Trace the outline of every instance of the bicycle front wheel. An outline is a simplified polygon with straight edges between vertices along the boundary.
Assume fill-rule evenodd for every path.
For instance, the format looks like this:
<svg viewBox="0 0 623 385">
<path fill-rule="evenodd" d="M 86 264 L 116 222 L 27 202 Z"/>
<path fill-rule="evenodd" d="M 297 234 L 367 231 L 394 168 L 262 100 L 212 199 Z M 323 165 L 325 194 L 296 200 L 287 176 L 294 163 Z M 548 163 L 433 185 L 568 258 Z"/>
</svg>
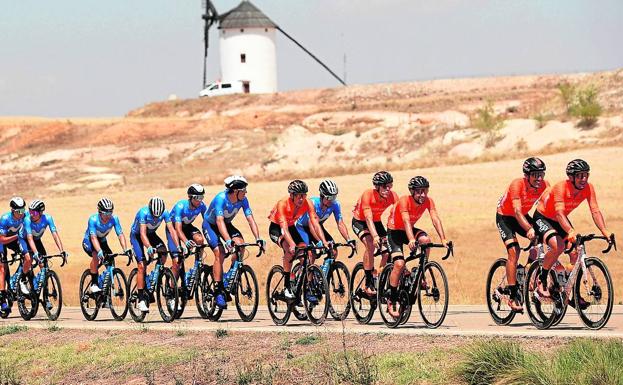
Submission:
<svg viewBox="0 0 623 385">
<path fill-rule="evenodd" d="M 244 265 L 240 267 L 238 280 L 235 291 L 235 300 L 237 312 L 243 321 L 248 322 L 252 321 L 256 314 L 259 302 L 258 283 L 253 269 L 250 266 Z"/>
<path fill-rule="evenodd" d="M 390 303 L 390 276 L 393 269 L 393 263 L 388 263 L 381 272 L 378 283 L 377 301 L 379 305 L 379 312 L 386 326 L 393 328 L 397 327 L 400 323 L 400 317 L 396 318 L 389 314 L 389 306 L 397 306 L 398 304 L 394 303 Z M 398 288 L 402 286 L 400 281 Z"/>
<path fill-rule="evenodd" d="M 303 302 L 308 319 L 315 325 L 320 325 L 324 323 L 329 309 L 329 290 L 326 278 L 318 266 L 312 265 L 308 267 L 306 276 L 304 277 L 303 288 Z"/>
<path fill-rule="evenodd" d="M 344 263 L 340 261 L 333 261 L 329 270 L 327 278 L 329 290 L 329 311 L 334 320 L 340 321 L 346 319 L 350 310 L 350 295 L 349 288 L 350 274 Z"/>
<path fill-rule="evenodd" d="M 436 261 L 430 261 L 425 265 L 424 270 L 419 277 L 420 282 L 416 282 L 417 290 L 418 306 L 421 316 L 427 327 L 432 328 L 437 328 L 442 324 L 446 316 L 448 308 L 449 292 L 447 278 L 445 273 L 441 266 Z"/>
<path fill-rule="evenodd" d="M 500 258 L 493 263 L 487 275 L 486 286 L 486 298 L 488 310 L 494 322 L 499 325 L 507 325 L 511 323 L 516 314 L 510 307 L 508 303 L 510 296 L 506 274 L 506 268 L 507 260 L 504 258 Z"/>
<path fill-rule="evenodd" d="M 356 264 L 351 275 L 349 284 L 350 292 L 350 306 L 357 321 L 362 324 L 366 324 L 369 323 L 373 316 L 377 305 L 377 300 L 376 296 L 369 296 L 364 292 L 365 284 L 365 271 L 362 263 L 360 262 Z"/>
<path fill-rule="evenodd" d="M 285 294 L 284 296 L 285 283 L 284 275 L 286 274 L 281 266 L 275 265 L 270 271 L 267 278 L 266 289 L 266 296 L 267 306 L 273 322 L 277 325 L 285 325 L 290 317 L 291 311 L 291 307 L 286 299 Z"/>
<path fill-rule="evenodd" d="M 130 273 L 128 278 L 129 288 L 129 303 L 128 308 L 132 319 L 136 322 L 142 322 L 145 318 L 148 312 L 143 312 L 138 309 L 138 305 L 140 301 L 137 285 L 138 270 L 135 267 Z"/>
<path fill-rule="evenodd" d="M 58 319 L 62 309 L 62 290 L 60 280 L 56 272 L 52 270 L 49 270 L 46 276 L 46 280 L 42 289 L 42 305 L 49 320 L 54 321 Z"/>
<path fill-rule="evenodd" d="M 585 260 L 587 275 L 581 268 L 578 272 L 577 279 L 574 285 L 574 294 L 575 306 L 578 313 L 583 322 L 588 328 L 597 330 L 603 328 L 607 323 L 612 313 L 614 296 L 612 280 L 609 272 L 606 266 L 600 259 L 591 257 Z"/>
<path fill-rule="evenodd" d="M 200 268 L 200 271 L 195 273 L 197 282 L 195 284 L 195 301 L 197 310 L 200 316 L 205 319 L 210 319 L 210 314 L 209 309 L 204 307 L 204 296 L 208 295 L 210 291 L 209 284 L 210 280 L 207 278 L 209 277 L 213 278 L 211 268 L 204 265 Z M 221 310 L 222 314 L 222 308 L 217 310 Z M 217 318 L 220 317 L 220 313 Z"/>
<path fill-rule="evenodd" d="M 557 312 L 555 302 L 550 298 L 542 298 L 538 295 L 537 290 L 540 268 L 540 263 L 531 263 L 531 265 L 526 275 L 526 280 L 524 288 L 524 301 L 526 310 L 533 325 L 539 329 L 548 329 L 559 318 L 559 313 Z M 554 293 L 554 283 L 556 279 L 554 272 L 550 270 L 550 275 L 548 279 L 548 290 Z"/>
<path fill-rule="evenodd" d="M 118 321 L 122 321 L 128 313 L 128 286 L 126 277 L 123 271 L 118 268 L 114 268 L 113 274 L 109 290 L 110 308 L 111 313 L 114 319 Z"/>
<path fill-rule="evenodd" d="M 100 303 L 99 298 L 101 298 L 99 294 L 91 294 L 90 288 L 93 283 L 91 277 L 90 269 L 86 269 L 83 273 L 80 280 L 79 289 L 79 297 L 81 310 L 85 319 L 91 321 L 95 319 L 99 311 L 99 307 Z"/>
<path fill-rule="evenodd" d="M 172 272 L 169 268 L 162 268 L 161 274 L 159 275 L 156 288 L 156 300 L 160 315 L 164 322 L 169 323 L 174 320 L 178 302 L 179 301 L 178 290 L 175 278 Z"/>
<path fill-rule="evenodd" d="M 28 279 L 27 285 L 29 290 L 29 294 L 22 294 L 19 283 L 16 290 L 19 292 L 18 297 L 18 309 L 21 316 L 24 320 L 29 320 L 33 318 L 36 314 L 38 310 L 38 304 L 39 300 L 38 295 L 34 289 L 32 282 Z"/>
</svg>

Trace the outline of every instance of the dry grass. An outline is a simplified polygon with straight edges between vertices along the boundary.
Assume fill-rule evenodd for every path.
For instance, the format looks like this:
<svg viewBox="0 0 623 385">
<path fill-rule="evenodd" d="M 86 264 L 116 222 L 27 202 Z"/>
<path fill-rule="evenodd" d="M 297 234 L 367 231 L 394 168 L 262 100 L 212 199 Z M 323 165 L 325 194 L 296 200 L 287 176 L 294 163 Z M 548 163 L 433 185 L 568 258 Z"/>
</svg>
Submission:
<svg viewBox="0 0 623 385">
<path fill-rule="evenodd" d="M 411 170 L 394 172 L 395 188 L 399 195 L 404 195 L 409 178 L 418 174 L 425 175 L 433 184 L 429 195 L 434 199 L 448 236 L 456 244 L 456 257 L 442 263 L 449 277 L 451 304 L 482 303 L 486 272 L 493 261 L 505 253 L 495 227 L 494 214 L 497 200 L 512 179 L 520 175 L 521 160 L 515 159 L 486 163 Z M 593 168 L 590 181 L 596 186 L 599 202 L 610 230 L 617 234 L 623 234 L 623 216 L 620 211 L 623 182 L 621 178 L 622 161 L 619 155 L 622 149 L 617 147 L 584 150 L 561 154 L 544 156 L 548 169 L 547 179 L 554 183 L 564 178 L 564 167 L 569 160 L 578 157 L 586 158 Z M 89 215 L 95 211 L 95 205 L 101 194 L 86 193 L 79 196 L 48 196 L 46 202 L 49 213 L 54 216 L 64 243 L 71 254 L 68 265 L 59 271 L 63 285 L 66 304 L 76 305 L 79 277 L 90 261 L 81 249 L 81 242 Z M 117 212 L 127 235 L 135 213 L 153 195 L 163 196 L 169 208 L 186 194 L 183 188 L 171 189 L 164 187 L 148 191 L 110 191 L 105 194 L 114 200 Z M 268 222 L 267 215 L 276 201 L 286 195 L 287 181 L 252 183 L 248 195 L 263 237 L 268 240 Z M 340 187 L 340 198 L 348 227 L 350 228 L 351 210 L 360 193 L 370 186 L 370 174 L 333 177 Z M 271 242 L 267 255 L 258 260 L 251 256 L 247 261 L 256 271 L 262 288 L 264 284 L 270 266 L 281 262 L 279 249 Z M 605 258 L 613 278 L 616 292 L 615 303 L 623 302 L 623 261 L 614 253 Z M 586 205 L 582 204 L 570 217 L 579 233 L 596 232 Z M 237 218 L 235 223 L 248 239 L 252 237 L 243 218 Z M 434 234 L 434 230 L 426 215 L 417 225 Z M 195 175 L 201 181 L 201 173 L 189 171 L 183 178 L 185 184 L 193 181 Z M 221 186 L 207 186 L 207 196 L 211 197 L 221 190 Z M 350 267 L 360 260 L 363 251 L 360 245 L 359 255 L 345 262 Z M 120 249 L 113 232 L 109 237 L 109 243 L 115 251 Z M 50 251 L 55 250 L 51 236 L 45 235 L 44 242 Z M 312 191 L 316 190 L 320 179 L 307 179 Z M 339 236 L 332 219 L 327 222 L 330 233 Z M 595 245 L 590 251 L 597 254 L 600 245 Z M 212 263 L 212 256 L 208 253 L 207 262 Z M 26 200 L 34 197 L 25 193 Z"/>
</svg>

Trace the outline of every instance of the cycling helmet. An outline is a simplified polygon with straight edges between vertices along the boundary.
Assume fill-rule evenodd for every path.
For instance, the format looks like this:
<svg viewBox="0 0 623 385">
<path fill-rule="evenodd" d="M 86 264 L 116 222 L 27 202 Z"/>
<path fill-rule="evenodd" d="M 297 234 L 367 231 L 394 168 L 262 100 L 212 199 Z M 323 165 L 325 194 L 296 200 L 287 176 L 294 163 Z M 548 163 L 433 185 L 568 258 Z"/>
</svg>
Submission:
<svg viewBox="0 0 623 385">
<path fill-rule="evenodd" d="M 590 168 L 589 164 L 585 161 L 581 159 L 575 159 L 568 163 L 568 164 L 566 168 L 566 174 L 569 176 L 573 176 L 578 173 L 585 172 L 590 172 Z"/>
<path fill-rule="evenodd" d="M 227 177 L 224 181 L 225 187 L 229 190 L 233 190 L 244 189 L 248 184 L 247 180 L 242 176 L 238 175 L 234 175 Z"/>
<path fill-rule="evenodd" d="M 19 197 L 15 196 L 17 197 L 13 197 L 10 201 L 10 208 L 13 210 L 25 209 L 25 200 L 24 202 L 23 198 Z"/>
<path fill-rule="evenodd" d="M 303 181 L 297 179 L 290 182 L 288 186 L 288 193 L 293 194 L 305 194 L 308 192 L 308 188 L 307 184 Z"/>
<path fill-rule="evenodd" d="M 29 206 L 29 210 L 35 211 L 42 212 L 45 210 L 45 205 L 43 201 L 36 199 L 32 201 Z"/>
<path fill-rule="evenodd" d="M 373 184 L 374 186 L 385 185 L 391 183 L 393 183 L 393 178 L 389 172 L 385 171 L 378 171 L 380 172 L 375 173 L 372 179 Z"/>
<path fill-rule="evenodd" d="M 426 188 L 429 188 L 430 186 L 429 182 L 425 177 L 421 176 L 417 176 L 412 178 L 411 178 L 408 184 L 408 189 L 411 190 Z"/>
<path fill-rule="evenodd" d="M 324 197 L 330 196 L 334 196 L 338 194 L 338 188 L 336 183 L 329 179 L 325 179 L 320 183 L 319 190 L 320 195 Z"/>
<path fill-rule="evenodd" d="M 106 198 L 101 198 L 103 199 L 100 199 L 97 205 L 98 211 L 103 212 L 112 212 L 114 208 L 114 204 L 113 203 L 110 199 Z"/>
<path fill-rule="evenodd" d="M 205 194 L 205 192 L 204 187 L 200 184 L 195 183 L 195 184 L 190 185 L 187 190 L 187 194 L 190 196 L 201 196 Z"/>
<path fill-rule="evenodd" d="M 149 202 L 149 207 L 151 214 L 155 217 L 160 217 L 163 213 L 165 209 L 165 203 L 163 199 L 159 197 L 152 197 Z"/>
<path fill-rule="evenodd" d="M 542 172 L 546 171 L 546 167 L 544 162 L 539 158 L 535 157 L 530 157 L 523 162 L 523 173 L 525 174 L 529 174 L 533 172 Z"/>
</svg>

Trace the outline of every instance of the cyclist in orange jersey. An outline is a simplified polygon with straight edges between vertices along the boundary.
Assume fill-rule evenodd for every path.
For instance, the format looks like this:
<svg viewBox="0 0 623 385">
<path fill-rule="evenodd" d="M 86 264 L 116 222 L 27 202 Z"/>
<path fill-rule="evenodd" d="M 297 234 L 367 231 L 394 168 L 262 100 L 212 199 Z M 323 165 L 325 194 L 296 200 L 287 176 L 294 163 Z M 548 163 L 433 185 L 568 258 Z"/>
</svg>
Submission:
<svg viewBox="0 0 623 385">
<path fill-rule="evenodd" d="M 419 220 L 427 209 L 435 229 L 444 245 L 448 245 L 443 227 L 433 201 L 428 195 L 430 185 L 427 179 L 422 176 L 416 176 L 409 181 L 408 186 L 410 194 L 400 197 L 398 201 L 391 209 L 388 221 L 388 240 L 393 262 L 393 268 L 389 279 L 390 295 L 388 306 L 388 311 L 391 316 L 400 317 L 400 312 L 398 300 L 398 287 L 401 275 L 405 266 L 405 261 L 403 251 L 403 245 L 408 245 L 409 251 L 414 251 L 418 244 L 424 244 L 431 243 L 431 239 L 425 231 L 415 227 L 415 223 Z M 427 257 L 430 250 L 426 250 Z"/>
<path fill-rule="evenodd" d="M 548 245 L 549 249 L 545 255 L 537 286 L 537 291 L 541 296 L 550 297 L 547 285 L 547 277 L 551 268 L 565 248 L 565 240 L 571 243 L 575 243 L 576 233 L 568 218 L 569 214 L 585 200 L 587 201 L 595 224 L 604 237 L 608 237 L 612 234 L 606 229 L 604 218 L 598 206 L 593 185 L 588 182 L 590 168 L 587 162 L 581 159 L 575 159 L 568 163 L 566 168 L 567 180 L 558 183 L 546 190 L 539 200 L 534 216 L 535 226 L 542 241 Z M 590 305 L 580 298 L 578 302 L 582 308 Z M 570 253 L 571 263 L 575 263 L 577 253 Z"/>
<path fill-rule="evenodd" d="M 285 284 L 284 296 L 290 299 L 295 298 L 290 286 L 290 273 L 292 266 L 292 260 L 296 246 L 304 246 L 305 244 L 298 231 L 295 225 L 296 221 L 307 212 L 309 216 L 310 231 L 313 237 L 320 240 L 323 246 L 326 242 L 323 231 L 319 231 L 320 227 L 313 203 L 307 197 L 308 187 L 305 182 L 298 180 L 294 180 L 289 183 L 288 188 L 289 197 L 280 200 L 274 207 L 268 217 L 270 220 L 269 233 L 270 239 L 280 247 L 284 251 L 283 262 L 283 267 L 286 274 L 284 278 Z"/>
<path fill-rule="evenodd" d="M 365 286 L 364 291 L 366 295 L 371 296 L 376 295 L 376 290 L 373 283 L 374 257 L 375 246 L 382 247 L 381 242 L 381 237 L 386 237 L 387 233 L 381 221 L 381 217 L 384 211 L 398 200 L 398 195 L 390 189 L 393 187 L 393 179 L 390 173 L 386 171 L 380 171 L 373 175 L 372 181 L 375 188 L 365 191 L 357 202 L 353 211 L 352 228 L 354 232 L 364 244 L 366 248 L 366 252 L 363 258 L 363 262 L 365 275 Z M 382 255 L 381 265 L 385 265 L 389 254 L 386 253 Z"/>
<path fill-rule="evenodd" d="M 520 252 L 517 234 L 527 238 L 531 241 L 535 239 L 536 233 L 533 227 L 533 220 L 528 213 L 549 185 L 544 179 L 546 167 L 545 163 L 539 158 L 532 157 L 525 160 L 522 166 L 524 177 L 513 180 L 505 193 L 499 200 L 496 215 L 496 224 L 500 235 L 507 249 L 508 259 L 506 266 L 506 277 L 510 293 L 509 306 L 514 311 L 522 311 L 522 306 L 520 302 L 516 279 L 516 271 Z"/>
</svg>

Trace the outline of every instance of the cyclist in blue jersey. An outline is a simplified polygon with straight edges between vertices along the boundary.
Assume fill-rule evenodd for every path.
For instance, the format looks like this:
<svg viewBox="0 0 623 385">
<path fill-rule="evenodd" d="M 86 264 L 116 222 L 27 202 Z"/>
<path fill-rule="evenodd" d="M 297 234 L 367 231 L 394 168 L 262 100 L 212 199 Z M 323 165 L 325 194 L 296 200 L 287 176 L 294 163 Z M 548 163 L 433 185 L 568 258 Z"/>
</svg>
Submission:
<svg viewBox="0 0 623 385">
<path fill-rule="evenodd" d="M 9 270 L 7 262 L 7 248 L 19 253 L 24 252 L 21 249 L 19 239 L 19 232 L 23 224 L 25 213 L 25 201 L 20 197 L 13 197 L 10 201 L 11 212 L 3 214 L 0 218 L 0 306 L 4 312 L 10 311 L 6 302 L 6 285 L 9 275 Z M 26 279 L 30 279 L 32 283 L 31 260 L 29 256 L 24 258 L 23 273 L 24 278 L 20 283 L 20 290 L 25 294 L 29 294 L 29 290 Z"/>
<path fill-rule="evenodd" d="M 318 217 L 318 226 L 316 233 L 323 233 L 328 244 L 334 243 L 333 237 L 327 232 L 324 226 L 324 222 L 332 215 L 334 216 L 339 232 L 347 243 L 355 246 L 355 240 L 350 239 L 347 228 L 344 222 L 341 211 L 341 204 L 337 201 L 338 189 L 336 183 L 331 180 L 327 179 L 320 182 L 319 189 L 320 196 L 311 198 L 316 213 Z M 317 245 L 318 241 L 310 229 L 309 213 L 306 213 L 298 219 L 295 225 L 305 243 L 308 244 L 312 243 Z"/>
<path fill-rule="evenodd" d="M 101 198 L 97 205 L 98 213 L 90 216 L 83 240 L 82 247 L 86 254 L 91 257 L 90 270 L 92 282 L 90 289 L 93 294 L 101 291 L 98 285 L 98 269 L 100 261 L 103 259 L 105 254 L 112 254 L 106 238 L 110 231 L 114 228 L 119 240 L 121 246 L 125 253 L 131 256 L 132 250 L 127 248 L 127 243 L 118 217 L 113 214 L 114 206 L 112 201 L 107 198 Z"/>
<path fill-rule="evenodd" d="M 215 256 L 215 261 L 213 267 L 214 279 L 216 283 L 216 306 L 225 309 L 227 304 L 223 282 L 223 265 L 225 253 L 224 245 L 228 252 L 232 250 L 234 243 L 239 244 L 244 243 L 242 233 L 231 223 L 240 209 L 242 209 L 249 225 L 250 229 L 258 243 L 265 247 L 265 243 L 259 236 L 259 230 L 246 197 L 248 181 L 243 177 L 236 174 L 225 179 L 225 190 L 217 194 L 211 202 L 204 216 L 203 225 L 203 234 Z M 232 266 L 238 255 L 232 255 Z M 245 252 L 241 249 L 240 253 Z"/>
<path fill-rule="evenodd" d="M 192 247 L 204 244 L 204 239 L 200 230 L 191 225 L 198 215 L 203 216 L 208 209 L 203 201 L 205 193 L 205 191 L 201 184 L 192 184 L 187 190 L 188 199 L 181 200 L 171 209 L 170 218 L 182 248 L 182 252 L 185 252 Z M 177 278 L 179 274 L 180 264 L 183 259 L 179 258 L 172 263 L 172 270 L 175 277 Z M 171 233 L 167 232 L 167 238 L 170 250 L 177 250 L 178 245 L 173 238 Z"/>
<path fill-rule="evenodd" d="M 47 252 L 43 244 L 41 239 L 48 226 L 60 254 L 65 258 L 69 255 L 64 249 L 52 216 L 49 214 L 44 214 L 45 209 L 45 205 L 42 200 L 34 199 L 29 206 L 29 210 L 26 214 L 22 228 L 19 234 L 22 249 L 27 251 L 31 256 L 35 263 L 39 262 L 39 255 L 47 255 Z"/>
<path fill-rule="evenodd" d="M 170 213 L 166 210 L 164 200 L 159 197 L 152 197 L 147 206 L 142 207 L 137 213 L 131 228 L 130 241 L 134 250 L 134 254 L 136 259 L 138 272 L 137 277 L 137 287 L 139 299 L 138 309 L 143 312 L 149 312 L 149 299 L 145 290 L 145 272 L 144 251 L 146 247 L 147 256 L 150 257 L 157 253 L 166 251 L 166 247 L 162 239 L 155 233 L 164 220 L 167 229 L 174 239 L 174 243 L 178 244 L 177 235 L 171 223 Z M 161 256 L 163 265 L 166 261 L 166 253 Z"/>
</svg>

